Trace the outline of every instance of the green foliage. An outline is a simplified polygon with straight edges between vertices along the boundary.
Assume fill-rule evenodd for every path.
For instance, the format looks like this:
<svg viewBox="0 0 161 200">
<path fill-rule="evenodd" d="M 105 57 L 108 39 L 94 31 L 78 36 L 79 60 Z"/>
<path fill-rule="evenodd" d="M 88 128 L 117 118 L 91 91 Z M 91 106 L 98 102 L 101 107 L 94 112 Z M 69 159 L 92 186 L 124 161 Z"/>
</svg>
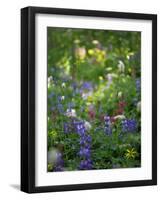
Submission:
<svg viewBox="0 0 161 200">
<path fill-rule="evenodd" d="M 141 77 L 140 48 L 141 36 L 140 32 L 100 30 L 53 28 L 48 28 L 48 119 L 48 153 L 54 148 L 56 151 L 61 152 L 64 163 L 63 170 L 77 170 L 81 159 L 78 154 L 80 147 L 79 140 L 79 136 L 71 125 L 69 133 L 65 133 L 64 128 L 64 124 L 69 124 L 74 120 L 84 121 L 89 123 L 91 127 L 87 132 L 92 137 L 91 148 L 91 158 L 93 165 L 93 169 L 107 169 L 116 168 L 139 167 L 141 163 L 141 114 L 137 106 L 141 99 L 141 94 L 136 85 L 136 80 Z M 124 132 L 122 126 L 123 119 L 135 119 L 137 123 L 137 129 L 133 132 Z M 104 116 L 110 116 L 110 127 L 112 130 L 112 134 L 108 136 L 105 132 L 105 125 Z M 48 171 L 55 170 L 54 164 L 48 163 Z M 84 83 L 88 83 L 92 86 L 89 88 L 83 88 Z M 67 110 L 73 110 L 73 113 L 69 112 Z M 119 118 L 120 115 L 125 118 Z"/>
</svg>

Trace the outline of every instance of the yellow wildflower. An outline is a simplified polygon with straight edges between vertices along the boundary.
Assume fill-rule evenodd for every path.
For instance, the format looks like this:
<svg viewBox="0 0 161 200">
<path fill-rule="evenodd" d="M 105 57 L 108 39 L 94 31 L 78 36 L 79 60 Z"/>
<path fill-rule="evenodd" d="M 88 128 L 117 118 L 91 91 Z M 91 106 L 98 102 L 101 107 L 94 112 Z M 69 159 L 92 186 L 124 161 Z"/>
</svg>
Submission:
<svg viewBox="0 0 161 200">
<path fill-rule="evenodd" d="M 129 159 L 134 159 L 136 157 L 137 153 L 135 149 L 133 148 L 131 149 L 127 149 L 125 155 L 126 158 Z"/>
</svg>

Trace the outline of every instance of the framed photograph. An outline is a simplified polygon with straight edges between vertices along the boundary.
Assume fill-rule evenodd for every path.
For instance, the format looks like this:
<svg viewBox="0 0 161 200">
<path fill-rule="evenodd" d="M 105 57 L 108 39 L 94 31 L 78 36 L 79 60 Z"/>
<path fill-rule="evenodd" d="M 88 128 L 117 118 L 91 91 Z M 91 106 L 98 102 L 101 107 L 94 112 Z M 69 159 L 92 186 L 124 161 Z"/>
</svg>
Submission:
<svg viewBox="0 0 161 200">
<path fill-rule="evenodd" d="M 29 7 L 21 9 L 21 190 L 29 193 L 108 188 L 153 185 L 157 185 L 157 16 L 153 14 L 145 14 L 87 10 L 62 9 L 58 8 Z"/>
</svg>

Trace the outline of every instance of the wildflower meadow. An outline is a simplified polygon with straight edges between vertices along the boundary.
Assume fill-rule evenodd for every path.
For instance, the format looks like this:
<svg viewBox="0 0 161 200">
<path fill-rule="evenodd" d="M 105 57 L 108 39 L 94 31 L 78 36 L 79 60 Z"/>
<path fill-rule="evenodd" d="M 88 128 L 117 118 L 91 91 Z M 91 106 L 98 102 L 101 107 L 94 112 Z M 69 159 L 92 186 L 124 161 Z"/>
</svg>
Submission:
<svg viewBox="0 0 161 200">
<path fill-rule="evenodd" d="M 141 32 L 82 29 L 48 27 L 47 31 L 48 47 L 47 57 L 48 65 L 48 81 L 47 106 L 48 110 L 47 125 L 47 147 L 48 161 L 47 166 L 48 172 L 53 172 L 83 170 L 111 169 L 118 168 L 132 168 L 141 166 L 141 62 L 140 58 L 141 50 Z"/>
</svg>

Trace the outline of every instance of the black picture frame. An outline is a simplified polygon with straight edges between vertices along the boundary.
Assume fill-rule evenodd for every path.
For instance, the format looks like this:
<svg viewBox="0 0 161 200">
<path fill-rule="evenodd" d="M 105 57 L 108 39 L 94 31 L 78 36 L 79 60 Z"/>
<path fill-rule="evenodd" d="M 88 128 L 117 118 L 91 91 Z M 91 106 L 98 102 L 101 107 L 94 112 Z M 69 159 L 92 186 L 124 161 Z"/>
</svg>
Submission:
<svg viewBox="0 0 161 200">
<path fill-rule="evenodd" d="M 126 13 L 120 12 L 99 11 L 89 10 L 62 9 L 58 8 L 31 7 L 21 8 L 21 190 L 28 193 L 47 192 L 91 189 L 108 188 L 125 187 L 138 186 L 157 185 L 157 15 L 151 14 Z M 36 187 L 35 184 L 35 117 L 35 14 L 56 14 L 65 15 L 80 16 L 101 17 L 129 19 L 148 20 L 152 20 L 152 179 L 148 180 L 127 181 L 117 182 L 108 182 L 85 184 L 68 185 L 50 186 L 46 186 Z"/>
</svg>

